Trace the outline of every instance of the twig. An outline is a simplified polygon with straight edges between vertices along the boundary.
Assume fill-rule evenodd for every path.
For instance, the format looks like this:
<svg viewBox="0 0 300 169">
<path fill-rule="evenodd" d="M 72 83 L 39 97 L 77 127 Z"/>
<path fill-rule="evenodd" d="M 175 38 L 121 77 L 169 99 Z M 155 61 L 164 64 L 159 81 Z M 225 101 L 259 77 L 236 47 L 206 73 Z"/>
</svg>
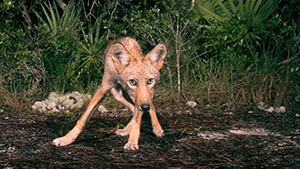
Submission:
<svg viewBox="0 0 300 169">
<path fill-rule="evenodd" d="M 19 7 L 20 12 L 21 10 L 22 15 L 29 26 L 30 25 L 31 25 L 32 22 L 30 17 L 25 6 L 23 2 L 21 0 L 20 5 L 23 9 L 23 12 Z"/>
<path fill-rule="evenodd" d="M 288 59 L 277 64 L 278 66 L 284 64 L 291 62 L 295 57 L 292 57 Z M 299 52 L 296 56 L 300 53 L 300 52 Z"/>
<path fill-rule="evenodd" d="M 187 11 L 189 12 L 194 8 L 195 4 L 195 0 L 192 0 L 192 5 L 190 9 Z"/>
<path fill-rule="evenodd" d="M 188 145 L 198 150 L 209 154 L 213 154 L 214 156 L 214 154 L 209 152 L 205 150 L 203 150 L 189 143 L 185 143 Z M 222 158 L 229 161 L 233 161 L 228 158 L 223 156 L 225 156 L 225 154 L 223 155 L 216 155 L 217 157 Z"/>
<path fill-rule="evenodd" d="M 67 6 L 63 1 L 64 0 L 56 0 L 59 5 L 63 11 L 64 10 L 65 10 L 66 5 Z"/>
<path fill-rule="evenodd" d="M 185 143 L 188 145 L 198 150 L 206 153 L 211 154 L 211 153 L 205 150 L 199 148 L 189 143 Z"/>
</svg>

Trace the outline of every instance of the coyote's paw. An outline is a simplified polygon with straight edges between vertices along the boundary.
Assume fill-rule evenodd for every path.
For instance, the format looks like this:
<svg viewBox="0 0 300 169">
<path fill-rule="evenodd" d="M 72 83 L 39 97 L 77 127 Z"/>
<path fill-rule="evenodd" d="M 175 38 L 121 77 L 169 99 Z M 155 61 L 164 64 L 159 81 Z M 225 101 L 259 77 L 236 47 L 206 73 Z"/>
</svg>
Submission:
<svg viewBox="0 0 300 169">
<path fill-rule="evenodd" d="M 75 140 L 69 140 L 64 137 L 59 137 L 61 138 L 54 139 L 52 142 L 52 144 L 58 147 L 61 146 L 65 146 L 70 144 Z"/>
<path fill-rule="evenodd" d="M 139 148 L 138 144 L 129 143 L 129 142 L 125 144 L 124 149 L 127 150 L 138 150 Z"/>
<path fill-rule="evenodd" d="M 115 133 L 118 135 L 122 136 L 126 136 L 130 134 L 130 130 L 120 129 L 118 129 Z"/>
<path fill-rule="evenodd" d="M 164 132 L 161 128 L 160 130 L 153 130 L 153 133 L 158 137 L 163 137 L 164 136 Z"/>
</svg>

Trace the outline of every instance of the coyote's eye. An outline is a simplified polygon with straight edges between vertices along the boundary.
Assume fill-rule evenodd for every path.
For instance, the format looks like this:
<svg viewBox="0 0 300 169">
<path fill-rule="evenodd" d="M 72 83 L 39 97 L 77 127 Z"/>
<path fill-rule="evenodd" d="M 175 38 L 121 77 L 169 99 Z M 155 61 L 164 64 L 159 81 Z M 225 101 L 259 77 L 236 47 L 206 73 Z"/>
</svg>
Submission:
<svg viewBox="0 0 300 169">
<path fill-rule="evenodd" d="M 133 86 L 137 86 L 137 84 L 136 80 L 132 79 L 130 79 L 129 82 L 130 85 Z"/>
<path fill-rule="evenodd" d="M 147 85 L 149 85 L 153 84 L 154 80 L 153 78 L 149 78 L 147 81 Z"/>
</svg>

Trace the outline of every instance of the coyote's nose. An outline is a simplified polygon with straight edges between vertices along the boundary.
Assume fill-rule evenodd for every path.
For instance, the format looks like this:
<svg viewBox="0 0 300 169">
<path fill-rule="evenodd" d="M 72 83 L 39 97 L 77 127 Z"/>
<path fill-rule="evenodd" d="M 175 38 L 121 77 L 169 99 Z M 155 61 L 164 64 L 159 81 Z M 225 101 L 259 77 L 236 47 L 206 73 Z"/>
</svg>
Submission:
<svg viewBox="0 0 300 169">
<path fill-rule="evenodd" d="M 142 111 L 146 112 L 149 111 L 150 107 L 150 105 L 148 104 L 142 104 L 141 107 Z"/>
</svg>

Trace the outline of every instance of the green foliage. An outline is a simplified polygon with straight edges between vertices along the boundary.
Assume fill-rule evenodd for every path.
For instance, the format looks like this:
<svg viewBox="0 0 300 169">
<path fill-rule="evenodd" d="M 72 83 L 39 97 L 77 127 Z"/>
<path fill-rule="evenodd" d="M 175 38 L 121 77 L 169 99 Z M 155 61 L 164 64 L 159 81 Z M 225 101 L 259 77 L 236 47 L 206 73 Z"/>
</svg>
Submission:
<svg viewBox="0 0 300 169">
<path fill-rule="evenodd" d="M 86 83 L 90 83 L 92 81 L 99 81 L 102 77 L 104 63 L 103 65 L 101 56 L 106 46 L 107 42 L 106 37 L 106 33 L 102 32 L 101 33 L 101 28 L 102 16 L 100 16 L 96 21 L 94 25 L 93 26 L 91 22 L 89 22 L 88 27 L 87 34 L 84 29 L 82 29 L 82 33 L 84 38 L 84 42 L 79 42 L 79 47 L 77 55 L 78 55 L 77 58 L 74 63 L 76 80 L 79 81 Z"/>
<path fill-rule="evenodd" d="M 167 80 L 171 89 L 177 88 L 178 95 L 180 95 L 182 91 L 182 76 L 184 73 L 181 69 L 181 65 L 188 65 L 188 62 L 193 59 L 192 55 L 195 51 L 195 46 L 193 45 L 198 34 L 196 25 L 193 20 L 189 20 L 188 15 L 191 10 L 191 4 L 185 1 L 177 0 L 170 0 L 161 4 L 162 8 L 159 8 L 159 4 L 148 10 L 138 10 L 130 14 L 130 22 L 132 27 L 135 31 L 137 37 L 138 35 L 142 39 L 141 43 L 146 45 L 149 44 L 153 47 L 160 42 L 165 42 L 168 48 L 168 52 L 165 63 L 168 69 L 161 71 Z"/>
<path fill-rule="evenodd" d="M 292 79 L 285 80 L 288 76 L 288 71 L 282 71 L 282 68 L 278 64 L 286 58 L 282 57 L 285 46 L 283 45 L 284 40 L 282 34 L 274 34 L 274 31 L 281 29 L 281 33 L 289 31 L 283 27 L 277 26 L 283 22 L 274 12 L 277 9 L 278 1 L 260 0 L 254 1 L 246 0 L 248 1 L 230 0 L 226 1 L 214 0 L 209 1 L 196 1 L 195 7 L 193 12 L 199 16 L 197 19 L 202 32 L 201 36 L 204 43 L 202 44 L 209 53 L 203 57 L 203 61 L 199 60 L 194 61 L 194 68 L 193 73 L 197 79 L 205 79 L 209 80 L 204 89 L 206 90 L 209 104 L 211 101 L 211 97 L 220 96 L 218 99 L 224 99 L 232 108 L 236 104 L 247 104 L 251 102 L 256 102 L 263 101 L 267 102 L 274 101 L 276 105 L 282 104 L 284 98 L 287 98 L 285 86 Z M 203 68 L 203 62 L 210 64 L 209 68 Z M 205 21 L 201 20 L 200 18 L 205 18 Z"/>
<path fill-rule="evenodd" d="M 32 11 L 30 10 L 26 10 L 27 5 L 22 2 L 10 1 L 6 0 L 0 4 L 0 44 L 0 97 L 7 103 L 11 103 L 15 104 L 20 100 L 21 102 L 25 101 L 29 101 L 29 97 L 33 97 L 37 94 L 43 96 L 43 93 L 40 93 L 45 86 L 44 85 L 46 81 L 45 72 L 42 61 L 38 55 L 38 50 L 34 41 L 35 35 L 35 30 L 30 31 L 30 18 L 25 17 Z M 32 3 L 31 9 L 35 8 L 39 2 L 37 1 Z M 21 20 L 23 16 L 24 20 Z"/>
<path fill-rule="evenodd" d="M 101 57 L 109 39 L 113 39 L 123 36 L 131 36 L 136 38 L 140 43 L 145 53 L 149 52 L 155 45 L 162 41 L 166 43 L 168 50 L 165 66 L 162 70 L 161 89 L 171 92 L 177 89 L 178 97 L 182 97 L 187 100 L 194 100 L 203 105 L 210 104 L 220 105 L 225 103 L 233 109 L 240 105 L 262 101 L 279 105 L 288 103 L 290 96 L 299 94 L 300 88 L 299 57 L 300 29 L 299 22 L 294 15 L 300 14 L 296 9 L 300 6 L 296 2 L 283 0 L 283 2 L 268 0 L 196 0 L 194 5 L 192 1 L 175 0 L 159 1 L 90 1 L 68 2 L 66 7 L 63 11 L 56 3 L 36 1 L 32 2 L 12 1 L 5 0 L 0 6 L 0 49 L 2 54 L 0 58 L 0 97 L 9 93 L 14 93 L 25 98 L 46 91 L 57 90 L 63 92 L 82 89 L 91 93 L 99 83 L 103 73 L 103 65 Z"/>
<path fill-rule="evenodd" d="M 78 25 L 80 20 L 79 15 L 78 8 L 76 8 L 74 1 L 70 1 L 63 13 L 62 16 L 59 12 L 59 10 L 56 4 L 57 3 L 53 3 L 53 7 L 50 3 L 42 5 L 43 12 L 46 18 L 46 21 L 36 10 L 35 13 L 42 22 L 46 32 L 51 32 L 51 37 L 60 36 L 66 33 L 77 32 L 77 30 L 80 25 Z"/>
<path fill-rule="evenodd" d="M 277 8 L 279 1 L 269 0 L 230 0 L 226 1 L 220 0 L 210 0 L 206 1 L 197 0 L 195 3 L 194 13 L 198 15 L 198 19 L 201 17 L 205 18 L 209 22 L 216 20 L 220 22 L 225 22 L 223 21 L 229 20 L 236 16 L 245 21 L 245 27 L 247 30 L 252 29 L 255 31 L 259 31 L 264 24 L 264 23 L 274 12 Z"/>
<path fill-rule="evenodd" d="M 103 66 L 101 60 L 101 55 L 106 44 L 106 34 L 102 30 L 102 15 L 98 18 L 94 25 L 91 24 L 91 18 L 87 29 L 83 26 L 85 23 L 81 21 L 80 11 L 73 1 L 71 0 L 61 15 L 58 6 L 54 3 L 53 5 L 49 4 L 42 5 L 43 12 L 46 20 L 37 12 L 35 12 L 37 16 L 42 22 L 42 27 L 47 37 L 47 42 L 50 46 L 49 50 L 45 54 L 44 59 L 48 73 L 53 77 L 53 86 L 55 90 L 62 91 L 68 91 L 81 86 L 84 87 L 93 81 L 99 81 L 102 76 L 102 70 Z"/>
<path fill-rule="evenodd" d="M 75 59 L 74 55 L 75 55 L 78 44 L 79 38 L 79 33 L 81 26 L 80 17 L 77 9 L 74 2 L 70 2 L 61 15 L 56 4 L 51 5 L 50 3 L 42 5 L 43 13 L 46 18 L 45 20 L 36 10 L 35 12 L 36 16 L 41 20 L 42 24 L 40 30 L 42 30 L 42 34 L 46 39 L 44 43 L 46 43 L 45 47 L 47 46 L 46 50 L 42 54 L 46 69 L 51 78 L 53 82 L 53 86 L 55 90 L 62 91 L 68 90 L 74 86 L 73 75 L 73 63 Z"/>
</svg>

